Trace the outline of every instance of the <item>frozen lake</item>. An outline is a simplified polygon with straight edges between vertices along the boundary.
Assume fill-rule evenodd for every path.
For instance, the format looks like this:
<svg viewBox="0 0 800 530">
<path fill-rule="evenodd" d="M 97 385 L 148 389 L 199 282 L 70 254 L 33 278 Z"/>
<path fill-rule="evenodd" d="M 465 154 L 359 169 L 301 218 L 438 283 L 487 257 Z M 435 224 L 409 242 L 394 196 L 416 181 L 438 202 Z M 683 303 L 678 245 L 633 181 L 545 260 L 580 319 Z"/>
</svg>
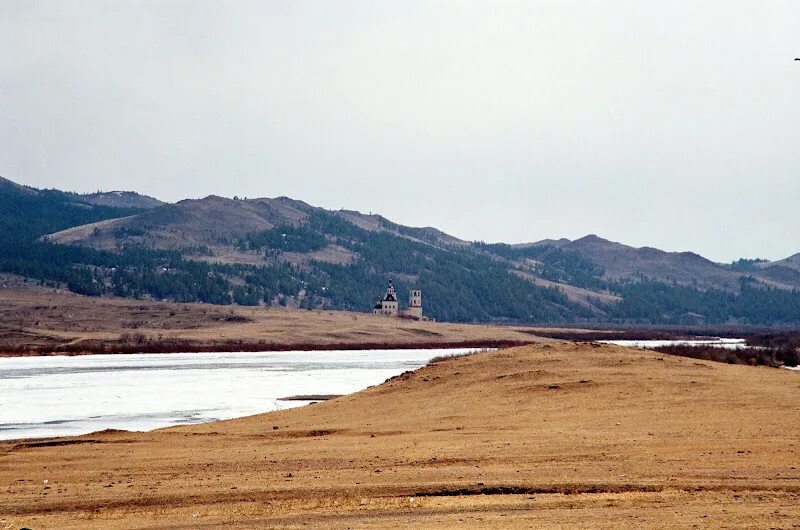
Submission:
<svg viewBox="0 0 800 530">
<path fill-rule="evenodd" d="M 708 339 L 684 340 L 620 340 L 598 341 L 602 343 L 613 344 L 628 347 L 649 349 L 668 346 L 711 346 L 723 348 L 734 349 L 747 348 L 746 339 L 730 338 L 710 338 Z"/>
<path fill-rule="evenodd" d="M 393 376 L 423 366 L 434 356 L 469 352 L 475 349 L 382 350 L 303 352 L 152 354 L 34 357 L 26 358 L 0 358 L 0 439 L 76 435 L 110 428 L 141 431 L 175 425 L 214 421 L 304 405 L 308 401 L 279 401 L 283 397 L 314 394 L 347 394 L 378 384 Z"/>
</svg>

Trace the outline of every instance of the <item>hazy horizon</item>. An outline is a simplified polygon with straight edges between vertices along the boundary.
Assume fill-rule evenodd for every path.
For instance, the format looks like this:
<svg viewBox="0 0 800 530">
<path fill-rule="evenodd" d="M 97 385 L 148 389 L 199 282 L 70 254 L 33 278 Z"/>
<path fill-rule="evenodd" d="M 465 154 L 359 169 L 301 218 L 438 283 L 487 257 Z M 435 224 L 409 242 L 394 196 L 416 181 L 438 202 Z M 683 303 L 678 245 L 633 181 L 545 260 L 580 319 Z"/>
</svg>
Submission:
<svg viewBox="0 0 800 530">
<path fill-rule="evenodd" d="M 317 206 L 373 212 L 405 225 L 435 227 L 462 239 L 514 243 L 593 234 L 629 245 L 693 252 L 722 263 L 743 257 L 776 260 L 800 252 L 800 103 L 800 63 L 800 4 L 793 2 L 666 2 L 651 6 L 627 0 L 610 5 L 586 2 L 342 2 L 335 5 L 306 2 L 0 2 L 0 140 L 0 175 L 21 184 L 80 192 L 131 190 L 171 202 L 210 195 L 260 197 L 290 196 Z"/>
</svg>

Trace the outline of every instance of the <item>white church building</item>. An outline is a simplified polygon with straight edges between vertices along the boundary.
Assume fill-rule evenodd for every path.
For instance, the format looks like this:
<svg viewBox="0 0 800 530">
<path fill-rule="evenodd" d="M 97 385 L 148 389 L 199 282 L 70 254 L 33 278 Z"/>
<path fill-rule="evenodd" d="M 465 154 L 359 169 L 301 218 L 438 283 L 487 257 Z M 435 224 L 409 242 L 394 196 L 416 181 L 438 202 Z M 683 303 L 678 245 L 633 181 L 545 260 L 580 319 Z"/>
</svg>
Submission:
<svg viewBox="0 0 800 530">
<path fill-rule="evenodd" d="M 372 313 L 387 316 L 398 316 L 423 320 L 421 290 L 417 289 L 410 290 L 409 295 L 408 309 L 401 311 L 399 308 L 399 303 L 396 292 L 391 279 L 389 281 L 385 296 L 378 300 Z"/>
</svg>

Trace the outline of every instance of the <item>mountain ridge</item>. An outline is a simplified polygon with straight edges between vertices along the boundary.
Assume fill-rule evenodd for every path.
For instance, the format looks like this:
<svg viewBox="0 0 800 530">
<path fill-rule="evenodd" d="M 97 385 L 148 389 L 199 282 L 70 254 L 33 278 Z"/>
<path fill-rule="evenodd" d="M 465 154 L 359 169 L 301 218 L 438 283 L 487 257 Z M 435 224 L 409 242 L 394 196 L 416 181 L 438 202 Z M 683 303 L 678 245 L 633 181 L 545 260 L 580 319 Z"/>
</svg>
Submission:
<svg viewBox="0 0 800 530">
<path fill-rule="evenodd" d="M 284 196 L 271 198 L 233 199 L 217 195 L 210 195 L 200 199 L 185 199 L 174 204 L 160 203 L 165 207 L 174 207 L 189 214 L 189 218 L 171 220 L 185 229 L 193 222 L 201 222 L 204 215 L 212 216 L 236 213 L 234 206 L 244 210 L 246 215 L 232 215 L 234 222 L 239 224 L 238 228 L 228 225 L 218 226 L 216 231 L 231 234 L 239 234 L 243 231 L 268 229 L 280 225 L 301 223 L 307 216 L 307 209 L 322 210 L 341 217 L 363 229 L 374 232 L 387 231 L 408 239 L 445 246 L 451 245 L 466 246 L 472 244 L 433 227 L 411 227 L 396 223 L 378 214 L 366 214 L 353 210 L 329 210 Z M 541 240 L 530 243 L 521 243 L 508 246 L 521 249 L 548 246 L 573 251 L 586 255 L 611 251 L 637 254 L 641 257 L 662 259 L 666 256 L 678 257 L 685 261 L 724 269 L 728 265 L 715 262 L 693 251 L 665 251 L 651 246 L 635 247 L 601 237 L 596 234 L 589 234 L 580 238 L 572 240 L 566 238 Z M 136 217 L 99 222 L 98 225 L 137 229 L 143 224 L 151 226 L 169 223 L 164 210 L 153 212 L 157 207 Z M 88 238 L 86 231 L 90 224 L 47 235 L 51 241 L 74 243 Z M 761 264 L 757 269 L 762 270 L 779 264 L 800 270 L 800 252 L 781 260 Z M 614 265 L 620 259 L 612 260 L 598 259 L 604 265 Z M 626 274 L 613 268 L 613 276 L 623 276 Z M 202 242 L 202 238 L 192 236 L 192 243 Z M 191 212 L 192 206 L 198 206 L 199 212 Z"/>
<path fill-rule="evenodd" d="M 565 239 L 550 239 L 519 245 L 521 249 L 548 245 L 578 253 L 605 267 L 608 278 L 624 278 L 638 273 L 645 276 L 659 278 L 664 280 L 684 282 L 704 278 L 709 286 L 735 289 L 742 274 L 734 269 L 728 264 L 718 263 L 692 251 L 665 251 L 651 246 L 635 247 L 603 238 L 595 234 L 590 234 L 574 240 Z M 770 269 L 777 267 L 795 268 L 800 273 L 800 253 L 781 260 L 761 263 L 750 271 L 759 279 L 774 286 L 786 289 L 797 288 L 800 284 L 795 278 L 782 282 L 771 278 Z M 699 266 L 707 269 L 703 275 L 691 274 Z M 665 260 L 673 260 L 667 268 L 664 264 Z M 614 252 L 613 256 L 605 255 Z"/>
<path fill-rule="evenodd" d="M 26 261 L 4 266 L 0 254 L 0 272 L 36 271 L 40 277 L 68 279 L 78 292 L 182 301 L 322 307 L 367 311 L 381 293 L 386 278 L 393 277 L 399 290 L 420 286 L 426 294 L 426 307 L 430 315 L 444 320 L 512 322 L 622 321 L 694 323 L 759 319 L 800 320 L 800 271 L 793 269 L 793 256 L 777 262 L 742 260 L 731 265 L 715 263 L 693 252 L 667 252 L 651 247 L 636 248 L 591 234 L 575 240 L 563 238 L 516 245 L 465 241 L 432 227 L 406 227 L 379 215 L 347 210 L 328 210 L 288 197 L 245 199 L 212 196 L 133 210 L 80 203 L 86 214 L 74 214 L 64 229 L 37 233 L 41 253 L 63 256 L 47 262 L 59 269 L 52 271 L 28 251 Z M 50 190 L 41 199 L 71 201 L 77 195 Z M 6 199 L 19 193 L 6 185 Z M 25 200 L 40 200 L 41 193 Z"/>
</svg>

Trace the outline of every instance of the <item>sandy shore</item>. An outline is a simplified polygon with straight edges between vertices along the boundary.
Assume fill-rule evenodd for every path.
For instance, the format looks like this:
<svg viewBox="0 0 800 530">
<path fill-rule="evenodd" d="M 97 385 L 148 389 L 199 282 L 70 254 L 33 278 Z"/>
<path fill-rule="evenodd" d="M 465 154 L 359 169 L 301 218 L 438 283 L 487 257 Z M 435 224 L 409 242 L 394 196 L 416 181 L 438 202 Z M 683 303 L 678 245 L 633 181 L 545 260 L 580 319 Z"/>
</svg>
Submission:
<svg viewBox="0 0 800 530">
<path fill-rule="evenodd" d="M 721 364 L 616 347 L 566 343 L 534 345 L 443 361 L 355 394 L 297 409 L 222 422 L 142 433 L 109 432 L 68 439 L 0 443 L 0 528 L 211 528 L 220 526 L 242 528 L 531 527 L 608 528 L 631 527 L 796 528 L 800 521 L 800 374 L 786 370 Z"/>
</svg>

